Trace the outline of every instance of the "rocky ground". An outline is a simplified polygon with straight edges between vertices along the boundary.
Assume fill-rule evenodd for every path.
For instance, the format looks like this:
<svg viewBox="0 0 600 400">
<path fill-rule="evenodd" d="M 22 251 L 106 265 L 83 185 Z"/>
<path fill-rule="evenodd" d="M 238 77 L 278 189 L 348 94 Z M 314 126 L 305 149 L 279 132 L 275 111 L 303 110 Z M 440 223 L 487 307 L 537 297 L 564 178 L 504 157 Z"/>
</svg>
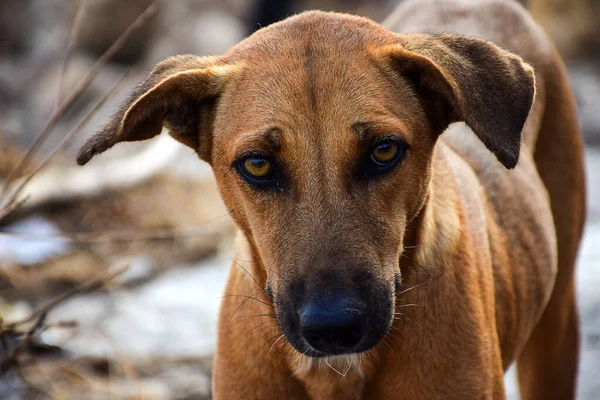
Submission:
<svg viewBox="0 0 600 400">
<path fill-rule="evenodd" d="M 0 398 L 199 399 L 210 398 L 210 378 L 218 304 L 231 261 L 233 227 L 218 197 L 210 171 L 192 153 L 165 136 L 148 144 L 126 144 L 80 170 L 73 167 L 73 150 L 103 123 L 119 102 L 157 61 L 174 53 L 220 54 L 252 30 L 252 2 L 237 0 L 180 0 L 167 3 L 103 69 L 65 116 L 34 159 L 34 165 L 67 133 L 128 67 L 130 72 L 118 89 L 69 146 L 24 188 L 28 201 L 0 222 L 0 231 L 12 230 L 10 235 L 0 233 L 0 328 L 27 317 L 31 312 L 64 293 L 80 288 L 98 276 L 126 265 L 130 268 L 98 290 L 77 294 L 52 309 L 44 323 L 48 328 L 23 356 L 26 363 L 1 375 Z M 113 12 L 117 0 L 90 0 L 76 13 L 68 0 L 24 0 L 0 3 L 0 72 L 0 186 L 55 107 L 90 69 L 97 58 L 152 0 L 127 0 L 132 7 Z M 578 294 L 583 339 L 579 391 L 580 400 L 600 399 L 600 262 L 600 112 L 600 74 L 597 39 L 586 37 L 590 22 L 583 12 L 566 12 L 553 0 L 530 0 L 535 15 L 547 25 L 568 59 L 569 74 L 580 108 L 580 121 L 587 145 L 588 219 L 577 272 Z M 307 0 L 302 3 L 307 8 L 342 9 L 381 19 L 391 7 L 387 0 L 375 2 Z M 27 338 L 2 329 L 0 355 Z M 519 397 L 512 369 L 505 380 L 511 400 Z M 557 21 L 563 18 L 580 27 L 563 36 Z M 66 43 L 72 42 L 68 66 L 62 71 Z M 577 0 L 578 7 L 587 0 Z"/>
<path fill-rule="evenodd" d="M 578 385 L 578 399 L 585 400 L 594 400 L 600 398 L 600 292 L 597 288 L 600 288 L 600 149 L 591 149 L 586 152 L 588 192 L 588 219 L 578 261 L 577 278 L 577 283 L 579 310 L 581 321 L 581 331 L 582 339 L 580 371 Z M 518 399 L 518 391 L 515 378 L 515 372 L 513 367 L 507 375 L 505 380 L 510 399 Z"/>
</svg>

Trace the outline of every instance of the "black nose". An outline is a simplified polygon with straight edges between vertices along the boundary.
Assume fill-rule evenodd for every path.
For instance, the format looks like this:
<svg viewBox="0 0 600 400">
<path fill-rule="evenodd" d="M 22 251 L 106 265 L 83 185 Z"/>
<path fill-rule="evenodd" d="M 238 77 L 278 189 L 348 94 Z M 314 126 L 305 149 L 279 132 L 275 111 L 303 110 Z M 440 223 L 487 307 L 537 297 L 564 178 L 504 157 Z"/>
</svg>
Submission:
<svg viewBox="0 0 600 400">
<path fill-rule="evenodd" d="M 345 352 L 357 346 L 363 336 L 365 328 L 365 322 L 364 313 L 352 302 L 348 300 L 338 300 L 340 301 L 328 302 L 320 301 L 307 303 L 301 310 L 299 314 L 300 318 L 301 330 L 302 335 L 308 344 L 313 348 L 321 352 L 329 354 L 339 354 Z"/>
</svg>

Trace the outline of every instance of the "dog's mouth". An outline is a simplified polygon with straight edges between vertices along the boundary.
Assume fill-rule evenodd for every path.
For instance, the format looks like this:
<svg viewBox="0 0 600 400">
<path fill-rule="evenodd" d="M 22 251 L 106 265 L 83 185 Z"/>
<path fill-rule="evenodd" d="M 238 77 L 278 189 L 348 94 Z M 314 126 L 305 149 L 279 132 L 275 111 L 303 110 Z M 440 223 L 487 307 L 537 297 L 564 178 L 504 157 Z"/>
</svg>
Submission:
<svg viewBox="0 0 600 400">
<path fill-rule="evenodd" d="M 310 297 L 297 306 L 291 301 L 275 301 L 279 323 L 288 341 L 299 352 L 310 357 L 318 358 L 350 354 L 362 353 L 369 350 L 375 346 L 385 337 L 392 322 L 393 310 L 392 290 L 373 290 L 372 296 L 352 296 L 328 293 Z"/>
</svg>

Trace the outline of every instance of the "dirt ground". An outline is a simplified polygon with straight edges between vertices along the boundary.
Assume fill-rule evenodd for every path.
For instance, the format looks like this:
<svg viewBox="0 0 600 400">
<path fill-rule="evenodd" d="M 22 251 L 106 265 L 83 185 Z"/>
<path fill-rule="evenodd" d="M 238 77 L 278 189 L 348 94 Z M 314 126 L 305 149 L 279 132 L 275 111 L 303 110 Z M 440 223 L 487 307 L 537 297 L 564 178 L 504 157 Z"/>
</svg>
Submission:
<svg viewBox="0 0 600 400">
<path fill-rule="evenodd" d="M 167 2 L 150 16 L 81 93 L 15 180 L 17 184 L 78 124 L 126 70 L 130 71 L 114 92 L 71 141 L 24 188 L 19 198 L 27 200 L 4 217 L 0 211 L 0 333 L 0 360 L 25 343 L 24 350 L 15 356 L 20 365 L 0 363 L 0 398 L 13 400 L 34 398 L 139 399 L 210 399 L 211 362 L 215 346 L 218 305 L 231 263 L 234 226 L 220 200 L 209 168 L 188 150 L 164 135 L 151 143 L 123 144 L 81 170 L 73 166 L 74 150 L 101 125 L 123 99 L 157 61 L 174 54 L 220 54 L 256 28 L 254 2 L 242 0 L 179 0 Z M 154 0 L 117 0 L 15 0 L 0 3 L 0 190 L 36 135 L 97 61 L 97 59 Z M 588 217 L 577 269 L 578 296 L 582 333 L 579 400 L 600 399 L 600 178 L 600 41 L 598 37 L 600 9 L 592 0 L 574 0 L 565 8 L 559 0 L 530 0 L 532 12 L 558 44 L 567 61 L 569 76 L 580 108 L 580 123 L 585 137 L 588 191 Z M 391 0 L 366 1 L 308 0 L 296 2 L 298 8 L 319 8 L 353 12 L 381 20 L 396 2 Z M 509 399 L 519 399 L 513 368 L 505 378 Z M 41 316 L 34 312 L 65 293 L 73 294 Z M 34 319 L 13 327 L 9 323 L 26 319 L 33 313 Z M 126 266 L 126 272 L 113 277 L 112 272 Z M 0 193 L 0 210 L 7 198 Z"/>
</svg>

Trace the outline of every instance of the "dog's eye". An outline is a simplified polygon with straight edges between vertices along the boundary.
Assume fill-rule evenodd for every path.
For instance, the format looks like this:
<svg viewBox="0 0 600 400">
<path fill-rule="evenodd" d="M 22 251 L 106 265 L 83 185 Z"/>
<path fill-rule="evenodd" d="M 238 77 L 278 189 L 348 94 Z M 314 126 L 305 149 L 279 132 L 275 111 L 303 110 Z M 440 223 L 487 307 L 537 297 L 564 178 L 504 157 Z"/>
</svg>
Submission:
<svg viewBox="0 0 600 400">
<path fill-rule="evenodd" d="M 385 165 L 394 160 L 398 154 L 399 150 L 398 145 L 391 141 L 384 141 L 376 146 L 372 151 L 371 157 L 374 162 L 379 165 Z"/>
<path fill-rule="evenodd" d="M 371 151 L 371 160 L 377 168 L 381 168 L 390 167 L 396 164 L 402 157 L 405 151 L 404 147 L 397 142 L 392 140 L 386 140 L 377 144 Z"/>
<path fill-rule="evenodd" d="M 263 180 L 272 178 L 273 173 L 273 169 L 272 164 L 267 158 L 261 157 L 248 157 L 243 160 L 241 164 L 242 170 L 249 178 Z"/>
</svg>

